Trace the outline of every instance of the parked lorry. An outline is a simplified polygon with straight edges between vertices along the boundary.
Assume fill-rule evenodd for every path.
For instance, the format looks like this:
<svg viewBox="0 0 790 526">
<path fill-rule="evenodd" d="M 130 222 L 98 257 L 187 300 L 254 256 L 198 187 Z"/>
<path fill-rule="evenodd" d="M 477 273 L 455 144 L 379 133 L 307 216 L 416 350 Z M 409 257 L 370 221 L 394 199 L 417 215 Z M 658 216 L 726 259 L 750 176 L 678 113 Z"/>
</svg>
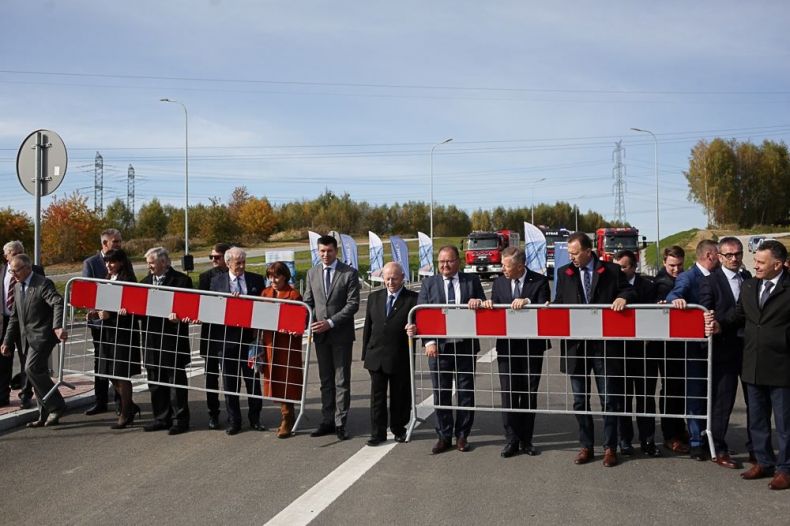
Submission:
<svg viewBox="0 0 790 526">
<path fill-rule="evenodd" d="M 553 274 L 555 258 L 554 256 L 555 244 L 558 242 L 566 242 L 572 232 L 565 228 L 551 228 L 543 226 L 538 227 L 543 233 L 546 240 L 546 261 L 547 273 L 551 280 L 553 278 Z"/>
<path fill-rule="evenodd" d="M 502 274 L 502 251 L 509 246 L 517 244 L 519 236 L 509 230 L 503 229 L 495 232 L 491 231 L 475 231 L 470 233 L 466 240 L 465 262 L 464 273 L 476 273 L 482 278 L 491 278 Z"/>
</svg>

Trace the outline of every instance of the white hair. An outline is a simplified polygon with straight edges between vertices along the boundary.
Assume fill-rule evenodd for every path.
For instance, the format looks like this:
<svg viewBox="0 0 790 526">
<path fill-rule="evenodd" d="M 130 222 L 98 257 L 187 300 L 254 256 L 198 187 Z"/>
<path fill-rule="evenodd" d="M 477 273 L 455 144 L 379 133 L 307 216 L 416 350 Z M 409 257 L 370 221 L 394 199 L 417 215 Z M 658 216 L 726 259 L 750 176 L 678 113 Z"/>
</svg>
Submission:
<svg viewBox="0 0 790 526">
<path fill-rule="evenodd" d="M 242 249 L 240 247 L 232 246 L 224 253 L 224 260 L 226 264 L 230 262 L 231 259 L 235 259 L 246 260 L 246 252 Z"/>
</svg>

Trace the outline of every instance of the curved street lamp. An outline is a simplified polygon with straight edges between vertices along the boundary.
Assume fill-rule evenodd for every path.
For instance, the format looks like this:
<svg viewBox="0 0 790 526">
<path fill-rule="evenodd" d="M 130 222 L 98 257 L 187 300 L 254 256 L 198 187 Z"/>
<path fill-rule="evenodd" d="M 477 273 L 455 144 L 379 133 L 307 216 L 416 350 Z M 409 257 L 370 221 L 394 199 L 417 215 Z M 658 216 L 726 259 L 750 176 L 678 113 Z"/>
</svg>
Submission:
<svg viewBox="0 0 790 526">
<path fill-rule="evenodd" d="M 182 265 L 185 270 L 193 270 L 192 259 L 189 255 L 189 222 L 188 217 L 189 195 L 189 183 L 188 168 L 189 164 L 188 143 L 188 114 L 187 107 L 179 101 L 167 98 L 161 98 L 160 102 L 179 104 L 183 108 L 185 117 L 185 207 L 184 211 L 185 225 L 185 249 L 184 258 Z"/>
<path fill-rule="evenodd" d="M 654 158 L 656 190 L 656 273 L 660 268 L 661 257 L 659 244 L 660 242 L 660 219 L 659 196 L 659 180 L 658 157 L 658 142 L 654 133 L 649 130 L 637 128 L 631 128 L 632 131 L 643 133 L 646 133 L 652 136 L 654 143 Z"/>
<path fill-rule="evenodd" d="M 437 147 L 448 143 L 454 140 L 453 138 L 449 138 L 432 146 L 430 153 L 430 203 L 429 207 L 430 211 L 430 236 L 432 242 L 433 240 L 433 209 L 434 205 L 433 190 L 433 155 L 434 151 Z"/>
</svg>

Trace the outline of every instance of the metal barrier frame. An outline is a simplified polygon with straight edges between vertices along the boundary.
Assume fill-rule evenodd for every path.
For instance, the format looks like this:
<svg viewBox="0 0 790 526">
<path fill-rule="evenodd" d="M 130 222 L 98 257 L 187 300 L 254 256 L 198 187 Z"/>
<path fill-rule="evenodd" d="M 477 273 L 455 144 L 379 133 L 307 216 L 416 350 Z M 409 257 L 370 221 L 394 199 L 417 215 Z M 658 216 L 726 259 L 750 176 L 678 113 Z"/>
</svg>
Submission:
<svg viewBox="0 0 790 526">
<path fill-rule="evenodd" d="M 407 440 L 410 440 L 417 422 L 425 422 L 417 416 L 417 390 L 415 365 L 419 346 L 414 344 L 416 339 L 445 339 L 452 338 L 475 339 L 518 339 L 573 340 L 596 341 L 635 341 L 692 342 L 707 343 L 707 356 L 706 415 L 652 413 L 629 412 L 615 413 L 603 410 L 591 410 L 585 411 L 550 409 L 535 409 L 484 407 L 467 407 L 426 404 L 431 408 L 501 413 L 508 412 L 604 416 L 663 417 L 705 420 L 705 426 L 700 435 L 708 437 L 708 444 L 712 458 L 716 456 L 711 427 L 712 410 L 713 340 L 712 335 L 701 338 L 667 338 L 607 337 L 592 338 L 585 336 L 559 336 L 511 337 L 499 335 L 437 334 L 418 334 L 409 337 L 409 344 L 411 384 L 411 417 L 407 430 Z M 567 310 L 611 310 L 611 304 L 526 304 L 522 310 L 540 310 L 544 309 Z M 449 304 L 421 304 L 412 308 L 408 316 L 408 324 L 414 324 L 417 312 L 421 310 L 472 310 L 467 305 Z M 697 310 L 707 313 L 708 309 L 701 305 L 690 304 L 684 309 L 676 309 L 668 304 L 635 304 L 626 306 L 626 310 Z M 495 304 L 492 309 L 479 308 L 473 310 L 512 310 L 510 304 Z M 687 393 L 683 398 L 688 399 Z"/>
<path fill-rule="evenodd" d="M 186 386 L 156 381 L 149 381 L 146 375 L 146 383 L 184 389 L 200 392 L 210 392 L 224 395 L 228 394 L 246 398 L 258 398 L 275 402 L 285 402 L 299 404 L 299 410 L 292 429 L 295 434 L 303 416 L 307 391 L 310 359 L 312 352 L 313 340 L 312 336 L 313 310 L 306 303 L 298 301 L 245 295 L 234 295 L 230 293 L 154 285 L 134 282 L 121 282 L 103 279 L 80 277 L 73 277 L 67 282 L 64 293 L 64 304 L 62 326 L 65 330 L 69 317 L 73 320 L 74 311 L 79 308 L 70 305 L 72 287 L 75 282 L 91 282 L 99 284 L 109 284 L 117 286 L 142 288 L 181 293 L 191 293 L 200 296 L 209 296 L 229 298 L 237 298 L 261 302 L 297 305 L 306 309 L 308 314 L 305 331 L 303 335 L 303 357 L 301 399 L 297 401 L 273 397 L 251 395 L 248 393 L 242 394 L 241 390 L 237 393 L 231 393 L 221 389 L 216 390 L 190 386 Z M 67 340 L 59 343 L 58 357 L 59 361 L 57 380 L 53 388 L 45 395 L 44 400 L 48 399 L 60 386 L 65 386 L 73 390 L 76 387 L 65 380 L 65 364 Z M 93 371 L 84 371 L 79 373 L 89 377 L 101 377 L 110 379 L 131 380 L 129 378 L 98 374 Z M 196 319 L 189 326 L 200 325 L 205 322 L 196 323 Z M 145 364 L 141 361 L 141 367 L 145 369 Z M 141 345 L 141 351 L 145 348 Z"/>
</svg>

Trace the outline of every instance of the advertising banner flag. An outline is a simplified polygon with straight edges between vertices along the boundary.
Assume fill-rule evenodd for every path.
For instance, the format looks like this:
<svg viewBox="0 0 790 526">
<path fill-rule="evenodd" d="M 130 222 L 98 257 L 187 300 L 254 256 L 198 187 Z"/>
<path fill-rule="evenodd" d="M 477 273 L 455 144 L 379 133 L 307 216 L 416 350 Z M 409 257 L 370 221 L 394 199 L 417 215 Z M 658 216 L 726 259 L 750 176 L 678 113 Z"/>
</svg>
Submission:
<svg viewBox="0 0 790 526">
<path fill-rule="evenodd" d="M 273 251 L 267 251 L 265 253 L 265 264 L 267 269 L 273 263 L 279 261 L 285 263 L 289 269 L 291 274 L 291 277 L 289 281 L 290 284 L 295 284 L 296 273 L 295 258 L 295 253 L 293 250 Z M 270 285 L 270 280 L 266 278 L 267 286 Z"/>
<path fill-rule="evenodd" d="M 369 248 L 370 270 L 370 281 L 383 281 L 382 277 L 383 259 L 383 251 L 384 249 L 383 244 L 379 236 L 369 230 Z"/>
<path fill-rule="evenodd" d="M 407 243 L 400 237 L 394 235 L 390 237 L 391 246 L 392 260 L 400 264 L 404 273 L 406 282 L 410 281 L 409 259 Z"/>
<path fill-rule="evenodd" d="M 546 240 L 544 234 L 535 226 L 525 221 L 524 224 L 525 238 L 524 236 L 525 245 L 524 249 L 526 255 L 527 267 L 531 270 L 545 275 L 546 271 Z"/>
<path fill-rule="evenodd" d="M 318 233 L 312 231 L 308 231 L 309 242 L 312 259 L 312 265 L 314 266 L 318 264 L 320 260 L 318 253 L 318 244 L 317 242 L 320 237 Z"/>
<path fill-rule="evenodd" d="M 434 275 L 433 252 L 433 244 L 431 238 L 422 232 L 418 232 L 419 250 L 419 269 L 418 274 L 421 276 L 430 276 Z"/>
<path fill-rule="evenodd" d="M 357 246 L 355 240 L 351 236 L 344 234 L 340 234 L 343 253 L 343 262 L 358 270 L 359 267 Z"/>
</svg>

